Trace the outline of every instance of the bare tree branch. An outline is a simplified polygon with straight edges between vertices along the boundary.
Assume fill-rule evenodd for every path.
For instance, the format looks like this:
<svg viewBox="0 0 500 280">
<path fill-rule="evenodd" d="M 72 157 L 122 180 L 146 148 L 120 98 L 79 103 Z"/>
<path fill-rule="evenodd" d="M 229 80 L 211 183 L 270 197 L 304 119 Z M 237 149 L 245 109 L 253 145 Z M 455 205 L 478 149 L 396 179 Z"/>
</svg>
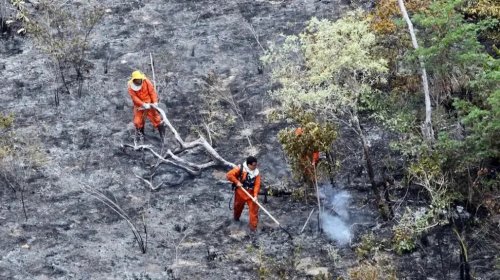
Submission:
<svg viewBox="0 0 500 280">
<path fill-rule="evenodd" d="M 158 106 L 152 105 L 160 114 L 162 117 L 163 123 L 170 129 L 180 146 L 180 151 L 192 149 L 199 147 L 203 147 L 207 153 L 213 160 L 207 163 L 201 164 L 195 164 L 176 156 L 170 149 L 166 152 L 172 159 L 172 161 L 155 151 L 151 145 L 138 145 L 122 144 L 122 147 L 129 147 L 135 150 L 146 150 L 150 152 L 162 162 L 169 163 L 181 167 L 193 175 L 197 175 L 200 173 L 191 169 L 192 168 L 199 170 L 218 165 L 226 166 L 231 168 L 235 166 L 235 164 L 228 161 L 221 156 L 219 154 L 208 142 L 204 137 L 201 137 L 196 140 L 189 142 L 185 142 L 166 116 L 165 112 L 160 108 Z"/>
<path fill-rule="evenodd" d="M 425 120 L 422 126 L 422 132 L 425 139 L 430 142 L 434 142 L 434 132 L 432 126 L 432 111 L 430 98 L 430 94 L 427 74 L 423 58 L 420 56 L 418 56 L 419 61 L 421 73 L 422 85 L 424 90 L 425 102 Z M 403 17 L 407 23 L 413 46 L 416 51 L 419 47 L 414 30 L 413 25 L 410 19 L 405 6 L 403 0 L 397 0 Z"/>
<path fill-rule="evenodd" d="M 201 174 L 202 170 L 212 167 L 221 165 L 232 168 L 236 165 L 228 161 L 221 156 L 204 137 L 200 136 L 200 138 L 190 142 L 185 142 L 175 128 L 170 122 L 166 116 L 165 112 L 157 106 L 153 105 L 151 106 L 158 111 L 162 117 L 163 122 L 170 130 L 181 147 L 173 151 L 169 148 L 164 155 L 163 152 L 163 144 L 161 152 L 157 152 L 152 145 L 142 145 L 134 141 L 133 145 L 122 143 L 121 148 L 130 148 L 136 151 L 146 151 L 152 154 L 157 160 L 155 164 L 151 166 L 154 171 L 163 163 L 172 165 L 183 170 L 193 176 L 197 176 Z M 178 154 L 185 152 L 194 150 L 196 148 L 201 148 L 212 158 L 208 162 L 200 163 L 194 163 L 181 157 Z M 136 174 L 133 174 L 139 179 L 147 184 L 151 190 L 156 190 L 164 184 L 162 183 L 155 185 L 153 181 L 154 175 L 153 173 L 150 180 L 144 178 Z"/>
<path fill-rule="evenodd" d="M 107 206 L 125 220 L 128 224 L 133 233 L 134 237 L 140 248 L 143 254 L 146 253 L 147 248 L 147 244 L 146 242 L 147 238 L 147 234 L 146 223 L 143 224 L 143 228 L 146 240 L 142 238 L 142 234 L 138 230 L 136 226 L 132 223 L 131 219 L 119 205 L 118 205 L 104 194 L 93 187 L 84 183 L 80 182 L 81 188 L 84 192 L 91 195 L 100 201 Z M 145 222 L 144 217 L 143 218 L 143 222 Z"/>
<path fill-rule="evenodd" d="M 148 180 L 134 173 L 135 177 L 136 177 L 146 183 L 153 191 L 156 190 L 164 184 L 164 182 L 162 182 L 159 184 L 155 186 L 154 187 L 153 181 L 154 173 L 151 177 L 151 180 Z"/>
</svg>

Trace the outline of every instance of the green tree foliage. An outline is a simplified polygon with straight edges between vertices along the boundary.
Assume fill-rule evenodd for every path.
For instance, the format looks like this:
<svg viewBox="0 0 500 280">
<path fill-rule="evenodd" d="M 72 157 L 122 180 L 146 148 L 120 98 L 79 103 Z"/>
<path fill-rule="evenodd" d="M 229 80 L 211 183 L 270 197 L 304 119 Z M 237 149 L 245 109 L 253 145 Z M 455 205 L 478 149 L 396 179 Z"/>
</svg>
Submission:
<svg viewBox="0 0 500 280">
<path fill-rule="evenodd" d="M 470 165 L 477 166 L 486 159 L 500 159 L 500 60 L 490 56 L 485 59 L 483 69 L 468 86 L 473 95 L 455 98 L 454 106 L 457 108 L 459 118 L 464 127 L 464 138 L 454 145 L 455 152 L 464 158 L 461 167 Z M 442 139 L 447 140 L 450 138 L 448 134 L 444 134 Z M 455 160 L 456 156 L 449 159 Z M 500 181 L 496 183 L 500 186 Z"/>
<path fill-rule="evenodd" d="M 431 4 L 428 9 L 415 15 L 413 19 L 421 31 L 420 33 L 421 45 L 417 53 L 424 59 L 426 66 L 432 77 L 434 97 L 437 103 L 444 101 L 450 101 L 453 95 L 467 89 L 470 82 L 474 80 L 476 76 L 482 73 L 487 65 L 490 56 L 484 51 L 484 48 L 477 39 L 479 33 L 484 30 L 493 25 L 497 21 L 491 20 L 475 23 L 465 22 L 463 14 L 459 13 L 458 10 L 464 1 L 458 0 L 446 0 L 444 1 L 436 1 Z"/>
<path fill-rule="evenodd" d="M 486 100 L 486 104 L 483 106 L 474 105 L 470 102 L 463 100 L 458 100 L 455 104 L 458 108 L 462 109 L 462 121 L 466 128 L 466 135 L 464 141 L 461 141 L 462 145 L 458 145 L 461 147 L 467 147 L 467 149 L 470 154 L 470 158 L 465 158 L 474 162 L 478 162 L 486 158 L 500 158 L 500 90 L 496 90 Z"/>
<path fill-rule="evenodd" d="M 500 62 L 488 54 L 478 40 L 478 34 L 483 30 L 497 23 L 494 19 L 476 23 L 467 22 L 460 12 L 462 1 L 452 0 L 434 2 L 427 11 L 415 15 L 415 20 L 422 30 L 423 46 L 419 53 L 425 58 L 429 70 L 432 74 L 437 94 L 446 94 L 446 98 L 437 99 L 436 106 L 453 104 L 451 110 L 456 114 L 449 114 L 442 108 L 442 120 L 439 127 L 440 135 L 436 153 L 440 155 L 443 172 L 455 177 L 471 177 L 470 170 L 478 170 L 490 160 L 499 158 L 500 154 L 500 89 Z M 442 104 L 438 101 L 446 99 L 450 102 Z M 473 180 L 455 180 L 469 183 Z M 461 190 L 470 191 L 470 186 Z M 459 130 L 455 124 L 460 121 Z M 471 198 L 470 194 L 466 195 Z"/>
<path fill-rule="evenodd" d="M 495 19 L 500 20 L 500 2 L 496 0 L 467 0 L 465 7 L 463 10 L 466 16 L 473 19 L 478 20 L 484 19 L 490 17 Z M 500 22 L 497 21 L 496 25 L 492 26 L 490 29 L 485 31 L 482 35 L 486 40 L 491 42 L 493 49 L 500 47 L 500 32 L 497 31 L 500 29 Z"/>
<path fill-rule="evenodd" d="M 416 111 L 419 105 L 410 99 L 405 100 L 402 94 L 398 95 L 400 88 L 393 88 L 390 101 L 397 105 L 387 104 L 383 106 L 392 118 L 386 118 L 387 123 L 391 123 L 393 127 L 399 127 L 404 136 L 398 144 L 404 153 L 410 155 L 414 162 L 409 165 L 423 168 L 410 168 L 409 173 L 432 197 L 432 192 L 440 188 L 437 182 L 446 181 L 446 188 L 440 190 L 446 192 L 439 201 L 452 202 L 451 197 L 456 201 L 465 199 L 472 203 L 481 201 L 483 196 L 498 188 L 500 180 L 493 170 L 498 169 L 497 163 L 500 155 L 500 89 L 500 61 L 489 55 L 478 39 L 480 33 L 498 22 L 491 19 L 473 23 L 466 20 L 463 12 L 463 2 L 455 0 L 433 1 L 428 8 L 413 15 L 413 19 L 419 31 L 420 49 L 412 54 L 406 53 L 408 57 L 414 58 L 418 55 L 423 56 L 431 79 L 435 120 L 435 129 L 438 133 L 438 140 L 433 147 L 419 144 L 421 137 L 415 127 L 415 122 L 409 116 Z M 439 170 L 439 180 L 428 180 L 427 184 L 422 184 L 422 173 L 415 170 L 425 170 L 427 174 L 435 174 L 434 170 Z M 431 158 L 434 167 L 428 166 Z M 442 210 L 447 206 L 439 205 Z M 392 101 L 399 98 L 398 102 Z"/>
<path fill-rule="evenodd" d="M 362 105 L 374 91 L 371 85 L 384 81 L 384 75 L 387 70 L 387 60 L 376 58 L 371 51 L 376 41 L 375 35 L 370 31 L 369 24 L 359 11 L 350 14 L 335 22 L 313 18 L 308 24 L 304 32 L 297 36 L 287 36 L 283 44 L 279 47 L 271 46 L 270 50 L 262 59 L 264 63 L 272 66 L 272 77 L 281 84 L 280 88 L 272 92 L 272 96 L 279 101 L 284 109 L 295 107 L 301 108 L 321 118 L 328 120 L 338 120 L 338 118 L 355 116 Z"/>
<path fill-rule="evenodd" d="M 496 20 L 488 20 L 476 23 L 466 21 L 462 12 L 463 2 L 456 0 L 435 1 L 427 8 L 415 14 L 412 18 L 419 30 L 420 50 L 415 53 L 406 52 L 406 56 L 414 58 L 419 54 L 423 57 L 431 77 L 434 108 L 436 115 L 435 128 L 438 132 L 440 140 L 435 148 L 439 151 L 443 172 L 451 174 L 455 171 L 467 169 L 487 158 L 498 157 L 498 92 L 500 78 L 499 61 L 488 54 L 478 40 L 479 33 L 495 24 Z M 403 142 L 399 143 L 405 153 L 416 158 L 429 155 L 428 147 L 419 144 L 420 135 L 415 127 L 416 123 L 411 116 L 416 114 L 421 105 L 413 97 L 411 87 L 403 88 L 391 83 L 392 90 L 385 103 L 378 106 L 376 110 L 384 109 L 386 114 L 379 114 L 388 125 L 406 135 Z"/>
<path fill-rule="evenodd" d="M 272 78 L 282 86 L 271 92 L 271 96 L 281 104 L 280 109 L 290 118 L 290 113 L 296 108 L 313 114 L 319 122 L 333 123 L 345 125 L 351 128 L 357 133 L 362 147 L 369 179 L 373 189 L 377 203 L 383 213 L 387 213 L 381 199 L 381 194 L 376 183 L 368 145 L 359 121 L 361 111 L 370 108 L 374 96 L 379 94 L 373 85 L 385 82 L 385 75 L 387 71 L 387 61 L 374 55 L 372 50 L 376 43 L 376 37 L 370 29 L 370 24 L 361 11 L 353 12 L 334 22 L 327 20 L 311 19 L 304 31 L 297 36 L 293 35 L 286 37 L 280 46 L 271 46 L 270 50 L 262 57 L 262 61 L 272 67 Z"/>
<path fill-rule="evenodd" d="M 393 229 L 393 243 L 395 251 L 401 254 L 415 249 L 416 240 L 431 228 L 453 222 L 452 214 L 455 204 L 486 209 L 495 214 L 500 213 L 500 203 L 495 198 L 500 186 L 499 166 L 500 154 L 500 67 L 499 60 L 486 51 L 484 45 L 488 46 L 492 43 L 481 41 L 485 31 L 498 34 L 498 20 L 489 18 L 495 10 L 494 5 L 484 5 L 487 1 L 435 0 L 410 13 L 416 29 L 420 49 L 414 52 L 408 44 L 409 36 L 398 36 L 402 21 L 393 12 L 392 4 L 378 7 L 378 13 L 392 17 L 395 26 L 379 21 L 371 27 L 381 35 L 376 52 L 385 56 L 392 55 L 395 59 L 391 61 L 389 82 L 385 88 L 388 92 L 385 99 L 375 99 L 379 102 L 373 107 L 379 119 L 400 134 L 400 140 L 392 145 L 407 156 L 407 181 L 425 191 L 428 202 L 427 207 L 420 207 L 418 211 L 408 208 Z M 432 146 L 424 145 L 418 127 L 422 102 L 416 98 L 420 93 L 420 88 L 411 75 L 416 72 L 416 60 L 419 56 L 423 58 L 430 78 L 433 107 L 433 124 L 439 138 Z M 471 11 L 481 16 L 471 19 Z M 489 51 L 495 50 L 494 46 Z"/>
</svg>

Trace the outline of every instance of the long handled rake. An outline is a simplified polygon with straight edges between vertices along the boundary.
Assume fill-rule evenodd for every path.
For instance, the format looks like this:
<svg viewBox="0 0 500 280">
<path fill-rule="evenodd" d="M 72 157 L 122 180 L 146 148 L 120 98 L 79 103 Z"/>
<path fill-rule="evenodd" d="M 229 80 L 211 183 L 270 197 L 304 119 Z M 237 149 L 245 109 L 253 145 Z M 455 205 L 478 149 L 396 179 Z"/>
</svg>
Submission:
<svg viewBox="0 0 500 280">
<path fill-rule="evenodd" d="M 289 238 L 292 239 L 293 239 L 292 235 L 290 234 L 288 230 L 287 230 L 280 224 L 278 220 L 271 215 L 253 196 L 249 194 L 247 190 L 246 190 L 242 187 L 238 187 L 243 190 L 243 191 L 248 197 L 252 199 L 252 201 L 258 205 L 260 209 L 261 209 L 276 223 L 279 227 L 281 229 L 288 234 Z"/>
</svg>

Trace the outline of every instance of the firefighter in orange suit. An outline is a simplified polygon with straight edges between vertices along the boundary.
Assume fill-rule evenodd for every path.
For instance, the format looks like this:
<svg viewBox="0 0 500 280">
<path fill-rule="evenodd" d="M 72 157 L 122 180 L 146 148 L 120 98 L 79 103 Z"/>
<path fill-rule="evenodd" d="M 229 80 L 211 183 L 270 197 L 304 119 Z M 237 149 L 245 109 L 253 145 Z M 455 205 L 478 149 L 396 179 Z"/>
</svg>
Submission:
<svg viewBox="0 0 500 280">
<path fill-rule="evenodd" d="M 258 214 L 259 206 L 239 188 L 241 187 L 245 188 L 250 195 L 251 195 L 257 200 L 260 189 L 261 177 L 257 168 L 257 159 L 250 155 L 243 164 L 235 167 L 226 174 L 228 180 L 236 187 L 234 201 L 234 215 L 233 217 L 235 221 L 239 221 L 242 212 L 244 207 L 245 203 L 248 205 L 249 213 L 249 228 L 254 232 L 256 231 L 258 223 Z"/>
<path fill-rule="evenodd" d="M 164 138 L 165 130 L 165 126 L 161 123 L 162 121 L 160 114 L 150 105 L 158 106 L 158 96 L 153 84 L 148 80 L 144 74 L 139 71 L 134 71 L 128 83 L 128 91 L 132 100 L 134 105 L 133 112 L 133 121 L 136 131 L 140 135 L 144 135 L 145 116 L 149 119 L 153 125 L 159 132 L 162 139 Z"/>
</svg>

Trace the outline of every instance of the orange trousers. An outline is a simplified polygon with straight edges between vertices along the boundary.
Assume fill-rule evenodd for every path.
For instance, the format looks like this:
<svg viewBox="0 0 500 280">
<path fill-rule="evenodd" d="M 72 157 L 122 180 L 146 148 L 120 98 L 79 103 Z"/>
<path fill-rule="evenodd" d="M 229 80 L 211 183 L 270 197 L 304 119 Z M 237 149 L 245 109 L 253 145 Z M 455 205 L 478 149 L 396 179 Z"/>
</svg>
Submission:
<svg viewBox="0 0 500 280">
<path fill-rule="evenodd" d="M 258 214 L 259 206 L 253 202 L 251 198 L 246 195 L 240 188 L 235 189 L 234 208 L 234 219 L 238 221 L 244 208 L 245 202 L 248 206 L 249 212 L 249 226 L 252 230 L 256 230 L 258 222 Z M 248 192 L 251 194 L 253 192 Z"/>
<path fill-rule="evenodd" d="M 139 107 L 134 107 L 133 122 L 136 128 L 143 128 L 145 124 L 145 116 L 149 119 L 155 128 L 158 128 L 161 122 L 161 117 L 159 113 L 154 109 L 142 110 L 138 110 L 141 108 Z"/>
</svg>

